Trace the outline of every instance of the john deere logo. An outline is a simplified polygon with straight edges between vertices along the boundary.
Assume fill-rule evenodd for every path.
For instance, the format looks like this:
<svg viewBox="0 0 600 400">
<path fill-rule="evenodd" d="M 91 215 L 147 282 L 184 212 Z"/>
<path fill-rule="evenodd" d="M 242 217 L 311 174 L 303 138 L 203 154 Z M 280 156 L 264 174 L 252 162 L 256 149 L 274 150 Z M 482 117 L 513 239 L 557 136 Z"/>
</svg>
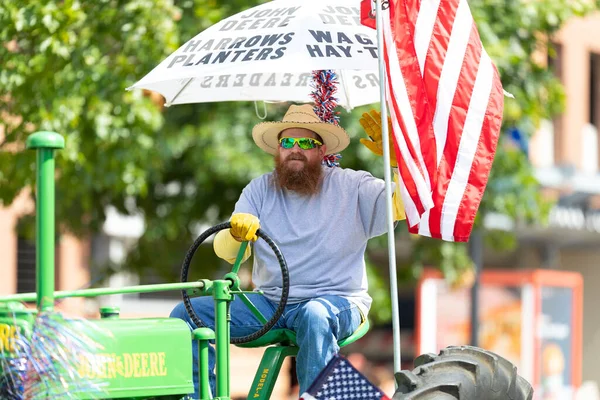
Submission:
<svg viewBox="0 0 600 400">
<path fill-rule="evenodd" d="M 166 360 L 166 352 L 145 352 L 147 353 L 97 354 L 90 356 L 80 356 L 79 373 L 82 378 L 87 378 L 114 379 L 118 377 L 127 378 L 158 377 L 167 375 Z"/>
<path fill-rule="evenodd" d="M 10 353 L 14 353 L 14 347 L 16 339 L 18 335 L 18 327 L 13 325 L 0 324 L 0 353 L 6 352 Z"/>
</svg>

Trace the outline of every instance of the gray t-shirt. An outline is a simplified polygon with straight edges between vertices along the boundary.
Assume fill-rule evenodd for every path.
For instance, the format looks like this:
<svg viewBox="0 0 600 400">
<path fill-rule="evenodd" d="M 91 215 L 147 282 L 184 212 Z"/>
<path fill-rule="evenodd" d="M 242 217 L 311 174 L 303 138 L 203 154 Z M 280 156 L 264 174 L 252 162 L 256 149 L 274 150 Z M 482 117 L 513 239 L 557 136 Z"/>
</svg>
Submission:
<svg viewBox="0 0 600 400">
<path fill-rule="evenodd" d="M 234 213 L 251 213 L 259 218 L 261 227 L 278 245 L 287 262 L 290 274 L 290 290 L 288 303 L 292 304 L 323 295 L 336 295 L 346 297 L 358 305 L 366 316 L 370 307 L 372 299 L 367 293 L 368 287 L 364 256 L 368 239 L 387 233 L 386 214 L 385 185 L 383 180 L 374 177 L 367 172 L 348 169 L 323 167 L 323 177 L 322 186 L 319 193 L 309 196 L 278 188 L 273 181 L 273 172 L 263 175 L 251 181 L 245 188 L 235 207 Z M 281 276 L 279 264 L 271 249 L 264 241 L 259 239 L 254 245 L 253 283 L 271 300 L 278 301 L 281 294 Z"/>
</svg>

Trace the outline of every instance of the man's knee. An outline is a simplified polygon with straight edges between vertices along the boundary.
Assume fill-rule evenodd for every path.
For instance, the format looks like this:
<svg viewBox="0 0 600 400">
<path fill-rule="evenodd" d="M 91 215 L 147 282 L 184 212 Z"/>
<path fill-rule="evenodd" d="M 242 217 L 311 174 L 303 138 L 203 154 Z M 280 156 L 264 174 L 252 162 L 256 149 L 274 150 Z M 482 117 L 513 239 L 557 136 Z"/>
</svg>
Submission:
<svg viewBox="0 0 600 400">
<path fill-rule="evenodd" d="M 302 324 L 307 324 L 314 327 L 316 325 L 329 326 L 332 324 L 334 315 L 331 309 L 326 302 L 322 302 L 317 300 L 312 300 L 307 303 L 303 308 L 299 316 Z"/>
<path fill-rule="evenodd" d="M 174 307 L 169 316 L 171 318 L 178 318 L 183 320 L 187 320 L 188 319 L 188 315 L 184 305 L 183 302 L 181 302 Z"/>
<path fill-rule="evenodd" d="M 213 300 L 211 297 L 200 297 L 192 299 L 191 305 L 196 315 L 201 321 L 205 325 L 212 328 L 214 319 L 211 313 L 214 307 Z M 183 320 L 189 325 L 191 329 L 195 329 L 197 325 L 194 319 L 190 315 L 184 303 L 180 301 L 173 309 L 170 314 L 170 318 L 177 318 Z"/>
</svg>

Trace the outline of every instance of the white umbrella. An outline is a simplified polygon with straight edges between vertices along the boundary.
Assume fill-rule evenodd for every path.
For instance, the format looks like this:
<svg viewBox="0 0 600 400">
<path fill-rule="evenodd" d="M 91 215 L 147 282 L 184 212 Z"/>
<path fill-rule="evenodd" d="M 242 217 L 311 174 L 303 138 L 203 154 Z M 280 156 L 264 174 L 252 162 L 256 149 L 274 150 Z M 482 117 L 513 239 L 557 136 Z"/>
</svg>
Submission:
<svg viewBox="0 0 600 400">
<path fill-rule="evenodd" d="M 379 95 L 376 32 L 360 24 L 360 10 L 357 2 L 353 4 L 347 0 L 312 0 L 302 1 L 278 0 L 257 6 L 220 21 L 188 41 L 130 88 L 148 89 L 159 93 L 165 97 L 167 105 L 219 101 L 254 101 L 259 100 L 309 102 L 311 89 L 311 71 L 316 70 L 331 69 L 337 72 L 339 84 L 337 96 L 339 105 L 349 110 L 357 106 L 379 102 Z"/>
</svg>

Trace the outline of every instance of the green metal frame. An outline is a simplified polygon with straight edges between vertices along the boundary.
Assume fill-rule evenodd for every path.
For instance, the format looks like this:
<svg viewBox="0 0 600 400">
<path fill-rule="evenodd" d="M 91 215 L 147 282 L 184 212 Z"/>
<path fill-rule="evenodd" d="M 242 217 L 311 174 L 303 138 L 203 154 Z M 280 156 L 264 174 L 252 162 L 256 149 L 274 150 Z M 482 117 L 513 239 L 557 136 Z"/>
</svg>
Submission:
<svg viewBox="0 0 600 400">
<path fill-rule="evenodd" d="M 295 357 L 298 352 L 298 347 L 282 345 L 283 346 L 273 346 L 266 349 L 261 360 L 249 392 L 247 399 L 258 400 L 266 400 L 270 399 L 274 388 L 282 365 L 286 357 Z"/>
<path fill-rule="evenodd" d="M 26 142 L 26 148 L 37 150 L 37 175 L 36 228 L 37 232 L 36 239 L 36 286 L 38 294 L 37 301 L 37 306 L 40 311 L 51 311 L 55 305 L 53 296 L 55 281 L 54 275 L 55 245 L 55 169 L 54 150 L 59 149 L 64 149 L 64 137 L 54 132 L 41 131 L 30 135 Z"/>
<path fill-rule="evenodd" d="M 93 297 L 115 294 L 144 293 L 174 290 L 185 290 L 190 297 L 211 295 L 214 299 L 215 309 L 215 331 L 205 327 L 192 331 L 192 339 L 199 342 L 199 366 L 200 400 L 230 400 L 230 304 L 236 294 L 261 322 L 266 323 L 266 319 L 248 298 L 246 294 L 257 292 L 240 290 L 238 273 L 248 242 L 243 242 L 231 272 L 221 280 L 202 280 L 195 282 L 131 286 L 119 288 L 101 288 L 67 291 L 54 291 L 55 283 L 55 167 L 54 150 L 65 148 L 64 138 L 59 133 L 42 131 L 30 135 L 26 142 L 26 147 L 37 151 L 36 212 L 36 293 L 28 293 L 0 297 L 0 322 L 3 314 L 12 315 L 11 319 L 4 318 L 5 323 L 23 324 L 24 330 L 32 323 L 35 310 L 24 310 L 21 305 L 13 306 L 11 302 L 36 302 L 38 312 L 53 311 L 55 299 L 75 297 Z M 277 329 L 250 343 L 237 345 L 241 347 L 259 347 L 277 344 L 266 349 L 247 398 L 265 400 L 270 398 L 282 364 L 286 357 L 297 355 L 298 349 L 294 332 L 286 329 Z M 216 398 L 209 391 L 208 346 L 214 341 L 216 349 Z M 128 329 L 129 320 L 119 320 L 117 307 L 104 307 L 101 311 L 101 321 L 109 325 Z M 353 335 L 339 342 L 340 348 L 363 336 L 369 328 L 366 320 Z M 158 387 L 152 397 L 166 395 Z M 152 319 L 147 323 L 160 325 L 160 319 Z M 20 319 L 15 320 L 15 315 L 21 315 Z"/>
</svg>

